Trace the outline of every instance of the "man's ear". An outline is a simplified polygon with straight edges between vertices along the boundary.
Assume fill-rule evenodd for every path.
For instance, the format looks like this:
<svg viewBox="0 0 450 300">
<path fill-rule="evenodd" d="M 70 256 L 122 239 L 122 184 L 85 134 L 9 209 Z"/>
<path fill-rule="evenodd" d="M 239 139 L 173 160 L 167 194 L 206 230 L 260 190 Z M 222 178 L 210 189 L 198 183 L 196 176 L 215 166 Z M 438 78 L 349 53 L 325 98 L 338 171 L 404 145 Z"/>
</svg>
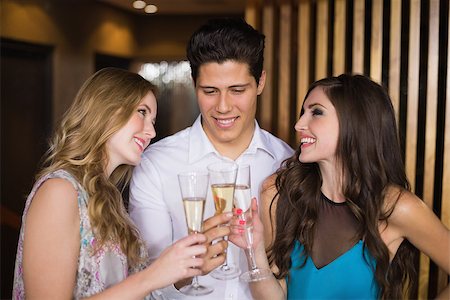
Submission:
<svg viewBox="0 0 450 300">
<path fill-rule="evenodd" d="M 257 95 L 260 95 L 262 92 L 264 88 L 266 80 L 266 74 L 265 70 L 263 70 L 260 77 L 257 89 Z"/>
</svg>

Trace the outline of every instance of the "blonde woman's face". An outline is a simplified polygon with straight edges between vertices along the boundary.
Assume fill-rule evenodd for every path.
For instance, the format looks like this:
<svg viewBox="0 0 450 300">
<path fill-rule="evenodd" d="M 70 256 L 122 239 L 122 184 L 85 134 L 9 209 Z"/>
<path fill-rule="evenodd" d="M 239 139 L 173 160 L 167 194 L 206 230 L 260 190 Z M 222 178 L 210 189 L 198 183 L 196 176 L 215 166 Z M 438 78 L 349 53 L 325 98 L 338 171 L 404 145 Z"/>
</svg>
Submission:
<svg viewBox="0 0 450 300">
<path fill-rule="evenodd" d="M 155 128 L 155 123 L 157 111 L 157 106 L 156 99 L 153 93 L 149 92 L 142 100 L 126 124 L 113 135 L 107 143 L 107 149 L 109 160 L 107 170 L 109 176 L 117 166 L 124 164 L 137 166 L 140 162 L 142 153 L 156 135 Z"/>
</svg>

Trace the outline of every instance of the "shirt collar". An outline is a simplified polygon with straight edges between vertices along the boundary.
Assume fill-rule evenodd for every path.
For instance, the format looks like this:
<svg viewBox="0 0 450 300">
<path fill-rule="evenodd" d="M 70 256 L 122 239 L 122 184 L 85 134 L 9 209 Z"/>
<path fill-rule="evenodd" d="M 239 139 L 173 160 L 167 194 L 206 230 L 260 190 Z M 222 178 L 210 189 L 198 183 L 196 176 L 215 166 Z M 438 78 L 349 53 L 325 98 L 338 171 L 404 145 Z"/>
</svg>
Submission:
<svg viewBox="0 0 450 300">
<path fill-rule="evenodd" d="M 204 131 L 201 122 L 201 113 L 197 118 L 192 126 L 190 131 L 189 144 L 189 163 L 193 163 L 199 160 L 210 153 L 214 153 L 221 157 L 222 155 L 216 150 Z M 257 150 L 260 149 L 266 152 L 275 159 L 275 152 L 272 145 L 267 138 L 263 131 L 259 126 L 258 122 L 255 119 L 255 128 L 253 136 L 249 146 L 243 153 L 250 154 L 256 154 Z"/>
</svg>

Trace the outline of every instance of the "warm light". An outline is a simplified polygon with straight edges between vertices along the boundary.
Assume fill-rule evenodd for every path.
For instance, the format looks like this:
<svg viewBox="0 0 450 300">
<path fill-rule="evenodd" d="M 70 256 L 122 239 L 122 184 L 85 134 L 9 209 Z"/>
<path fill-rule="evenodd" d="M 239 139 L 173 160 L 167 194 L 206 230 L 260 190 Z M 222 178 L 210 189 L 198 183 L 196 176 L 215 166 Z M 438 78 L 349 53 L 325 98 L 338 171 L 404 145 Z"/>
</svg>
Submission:
<svg viewBox="0 0 450 300">
<path fill-rule="evenodd" d="M 135 9 L 142 9 L 147 6 L 146 5 L 145 1 L 139 0 L 137 0 L 132 3 L 134 4 L 132 4 Z"/>
<path fill-rule="evenodd" d="M 153 5 L 147 5 L 145 8 L 145 12 L 147 13 L 151 13 L 149 14 L 157 12 L 158 9 L 157 6 Z"/>
</svg>

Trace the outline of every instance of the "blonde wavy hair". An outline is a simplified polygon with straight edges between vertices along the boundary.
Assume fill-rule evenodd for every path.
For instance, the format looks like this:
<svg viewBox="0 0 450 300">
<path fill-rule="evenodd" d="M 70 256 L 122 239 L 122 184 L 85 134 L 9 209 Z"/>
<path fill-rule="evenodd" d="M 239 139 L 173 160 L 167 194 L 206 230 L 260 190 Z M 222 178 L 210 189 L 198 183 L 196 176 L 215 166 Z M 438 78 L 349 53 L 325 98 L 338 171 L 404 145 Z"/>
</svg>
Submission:
<svg viewBox="0 0 450 300">
<path fill-rule="evenodd" d="M 43 168 L 38 177 L 60 169 L 64 169 L 73 175 L 82 185 L 89 195 L 88 212 L 91 224 L 99 247 L 110 242 L 118 242 L 123 252 L 127 255 L 130 266 L 134 266 L 141 263 L 141 251 L 143 243 L 139 237 L 138 231 L 129 218 L 124 205 L 121 193 L 130 179 L 133 166 L 127 165 L 121 165 L 108 177 L 105 171 L 109 157 L 106 148 L 106 144 L 113 134 L 125 125 L 135 111 L 144 96 L 151 92 L 157 95 L 155 86 L 137 74 L 120 69 L 112 68 L 105 68 L 92 75 L 82 86 L 71 106 L 63 117 L 61 124 L 54 134 L 50 143 L 50 147 L 44 157 Z"/>
</svg>

